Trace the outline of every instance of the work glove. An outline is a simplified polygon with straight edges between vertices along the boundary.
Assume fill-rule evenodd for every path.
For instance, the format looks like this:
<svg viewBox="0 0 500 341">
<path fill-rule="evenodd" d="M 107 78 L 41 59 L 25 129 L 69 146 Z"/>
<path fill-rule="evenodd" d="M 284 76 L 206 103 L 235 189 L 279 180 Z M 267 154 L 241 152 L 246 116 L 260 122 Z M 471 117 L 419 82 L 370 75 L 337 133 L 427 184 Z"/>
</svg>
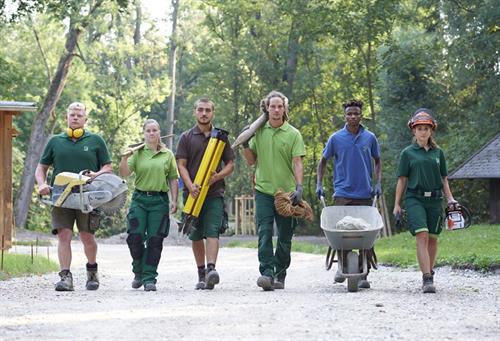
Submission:
<svg viewBox="0 0 500 341">
<path fill-rule="evenodd" d="M 303 190 L 302 185 L 296 185 L 296 189 L 294 193 L 292 194 L 290 199 L 291 199 L 293 205 L 298 205 L 302 199 Z"/>
<path fill-rule="evenodd" d="M 318 198 L 319 200 L 320 198 L 325 196 L 325 194 L 322 184 L 317 184 L 316 190 L 316 194 Z"/>
<path fill-rule="evenodd" d="M 404 215 L 404 210 L 401 210 L 401 211 L 395 214 L 394 216 L 395 220 L 395 224 L 398 229 L 401 229 L 404 225 L 404 220 L 403 213 Z"/>
<path fill-rule="evenodd" d="M 372 191 L 372 196 L 379 197 L 382 193 L 381 183 L 379 182 L 377 182 L 374 187 Z"/>
</svg>

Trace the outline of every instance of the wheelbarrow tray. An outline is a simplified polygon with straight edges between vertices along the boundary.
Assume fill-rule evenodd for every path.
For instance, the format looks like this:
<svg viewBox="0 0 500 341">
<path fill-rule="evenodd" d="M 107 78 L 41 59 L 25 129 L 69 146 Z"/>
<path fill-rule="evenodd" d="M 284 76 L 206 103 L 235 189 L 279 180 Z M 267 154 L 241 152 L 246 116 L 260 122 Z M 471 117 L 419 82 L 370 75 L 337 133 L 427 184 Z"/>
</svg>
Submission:
<svg viewBox="0 0 500 341">
<path fill-rule="evenodd" d="M 372 248 L 379 233 L 383 227 L 383 221 L 378 209 L 372 206 L 330 206 L 323 208 L 321 215 L 321 227 L 326 237 L 328 242 L 332 249 L 339 250 L 368 249 Z M 337 222 L 347 216 L 357 218 L 361 218 L 371 225 L 372 229 L 360 230 L 340 230 L 336 229 Z"/>
</svg>

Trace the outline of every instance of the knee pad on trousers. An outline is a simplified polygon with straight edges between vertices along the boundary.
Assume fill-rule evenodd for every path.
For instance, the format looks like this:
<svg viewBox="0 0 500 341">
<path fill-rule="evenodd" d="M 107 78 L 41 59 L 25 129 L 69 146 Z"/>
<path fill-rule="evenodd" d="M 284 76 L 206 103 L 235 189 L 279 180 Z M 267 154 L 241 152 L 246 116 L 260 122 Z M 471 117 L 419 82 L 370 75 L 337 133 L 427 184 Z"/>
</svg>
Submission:
<svg viewBox="0 0 500 341">
<path fill-rule="evenodd" d="M 147 251 L 146 264 L 156 266 L 158 265 L 161 257 L 161 253 L 163 248 L 163 237 L 153 236 L 148 240 L 147 245 Z"/>
<path fill-rule="evenodd" d="M 140 260 L 142 257 L 144 249 L 144 245 L 142 240 L 142 236 L 139 234 L 129 234 L 126 240 L 129 247 L 130 253 L 132 257 L 132 259 L 136 260 Z"/>
</svg>

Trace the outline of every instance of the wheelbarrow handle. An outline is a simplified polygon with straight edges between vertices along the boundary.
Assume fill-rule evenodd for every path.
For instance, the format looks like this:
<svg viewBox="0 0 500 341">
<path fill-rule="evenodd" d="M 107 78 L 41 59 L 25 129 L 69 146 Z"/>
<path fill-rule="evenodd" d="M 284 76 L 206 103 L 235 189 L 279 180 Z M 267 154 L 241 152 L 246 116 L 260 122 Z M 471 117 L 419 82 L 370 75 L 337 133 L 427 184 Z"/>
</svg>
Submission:
<svg viewBox="0 0 500 341">
<path fill-rule="evenodd" d="M 326 204 L 325 199 L 323 195 L 320 196 L 320 201 L 321 203 L 323 208 L 326 208 Z"/>
</svg>

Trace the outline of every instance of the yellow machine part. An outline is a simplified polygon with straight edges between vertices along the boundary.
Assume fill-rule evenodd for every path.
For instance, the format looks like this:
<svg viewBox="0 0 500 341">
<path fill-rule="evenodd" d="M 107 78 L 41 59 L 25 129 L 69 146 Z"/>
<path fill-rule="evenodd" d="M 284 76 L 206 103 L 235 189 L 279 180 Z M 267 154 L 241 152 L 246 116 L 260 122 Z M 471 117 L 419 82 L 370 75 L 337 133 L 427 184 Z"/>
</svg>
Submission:
<svg viewBox="0 0 500 341">
<path fill-rule="evenodd" d="M 183 210 L 183 213 L 198 217 L 200 212 L 209 188 L 208 182 L 213 171 L 215 171 L 219 163 L 226 143 L 218 138 L 212 137 L 209 141 L 208 145 L 203 157 L 195 178 L 194 183 L 197 184 L 201 187 L 199 195 L 195 198 L 191 195 L 189 195 Z"/>
<path fill-rule="evenodd" d="M 66 172 L 61 172 L 56 176 L 54 181 L 54 185 L 59 186 L 63 186 L 72 183 L 72 185 L 78 185 L 87 183 L 90 179 L 90 177 L 84 175 L 80 176 L 76 173 Z"/>
<path fill-rule="evenodd" d="M 59 207 L 63 204 L 67 197 L 71 192 L 73 187 L 82 185 L 86 183 L 90 180 L 90 177 L 74 173 L 66 172 L 60 172 L 56 177 L 54 181 L 54 186 L 66 186 L 63 192 L 56 202 L 55 202 L 54 206 Z"/>
</svg>

